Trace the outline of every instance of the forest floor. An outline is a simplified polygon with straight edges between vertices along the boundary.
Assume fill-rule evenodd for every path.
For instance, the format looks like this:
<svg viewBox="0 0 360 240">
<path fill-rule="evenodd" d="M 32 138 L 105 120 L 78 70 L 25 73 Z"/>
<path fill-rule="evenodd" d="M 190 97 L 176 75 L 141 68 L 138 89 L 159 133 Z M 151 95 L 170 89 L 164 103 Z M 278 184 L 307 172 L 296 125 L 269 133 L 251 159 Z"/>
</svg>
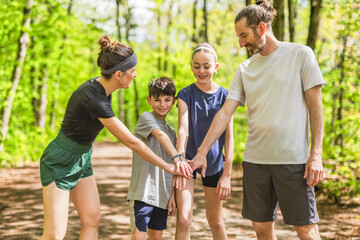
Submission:
<svg viewBox="0 0 360 240">
<path fill-rule="evenodd" d="M 0 169 L 0 239 L 13 240 L 39 239 L 42 232 L 43 217 L 42 194 L 38 163 L 34 163 L 9 169 Z M 99 232 L 99 239 L 130 239 L 129 228 L 128 206 L 126 199 L 131 171 L 131 159 L 132 155 L 130 150 L 118 144 L 106 143 L 95 143 L 92 162 L 100 196 L 101 204 L 102 220 Z M 321 233 L 322 239 L 360 239 L 360 204 L 354 204 L 332 205 L 322 199 L 318 199 L 318 210 L 321 220 L 319 226 Z M 224 201 L 223 217 L 228 233 L 229 239 L 256 239 L 250 222 L 241 216 L 242 196 L 242 172 L 239 165 L 235 165 L 233 171 L 231 198 Z M 194 212 L 191 240 L 211 240 L 211 232 L 206 221 L 205 210 L 205 204 L 200 180 L 198 177 L 194 199 Z M 66 239 L 77 239 L 80 228 L 80 221 L 74 207 L 70 205 L 68 226 Z M 283 239 L 287 240 L 298 239 L 292 227 L 284 224 L 279 210 L 276 225 L 276 233 L 279 240 Z M 163 234 L 165 240 L 174 238 L 176 216 L 168 218 L 168 228 Z"/>
</svg>

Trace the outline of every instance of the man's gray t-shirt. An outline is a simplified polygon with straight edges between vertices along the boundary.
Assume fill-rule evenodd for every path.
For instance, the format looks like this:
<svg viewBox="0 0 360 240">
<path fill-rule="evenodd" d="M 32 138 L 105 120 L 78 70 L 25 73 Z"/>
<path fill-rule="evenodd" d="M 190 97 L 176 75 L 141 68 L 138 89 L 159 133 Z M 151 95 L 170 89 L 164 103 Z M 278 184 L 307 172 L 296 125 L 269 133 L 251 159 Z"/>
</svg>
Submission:
<svg viewBox="0 0 360 240">
<path fill-rule="evenodd" d="M 309 113 L 305 98 L 305 91 L 315 86 L 324 84 L 324 80 L 313 52 L 311 48 L 299 44 L 283 42 L 279 48 L 268 56 L 255 55 L 240 65 L 236 71 L 232 81 L 229 94 L 227 98 L 239 101 L 241 106 L 245 106 L 245 102 L 247 102 L 248 112 L 248 120 L 249 128 L 244 156 L 244 161 L 257 164 L 305 164 L 309 156 Z"/>
<path fill-rule="evenodd" d="M 167 209 L 172 190 L 172 183 L 173 175 L 154 165 L 143 159 L 133 151 L 132 170 L 131 180 L 127 200 L 138 200 L 163 209 Z M 176 133 L 174 129 L 163 120 L 158 119 L 150 112 L 144 112 L 140 116 L 135 128 L 134 135 L 141 140 L 157 155 L 168 163 L 172 163 L 171 156 L 169 155 L 157 140 L 151 133 L 154 129 L 159 129 L 168 135 L 173 145 L 176 146 Z"/>
</svg>

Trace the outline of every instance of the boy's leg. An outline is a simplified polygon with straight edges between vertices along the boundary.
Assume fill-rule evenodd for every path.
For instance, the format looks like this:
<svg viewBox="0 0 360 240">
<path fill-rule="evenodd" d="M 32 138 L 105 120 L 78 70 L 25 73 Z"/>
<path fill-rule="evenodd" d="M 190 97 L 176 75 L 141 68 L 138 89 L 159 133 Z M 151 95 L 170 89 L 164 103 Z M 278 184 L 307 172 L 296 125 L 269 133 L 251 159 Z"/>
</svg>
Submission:
<svg viewBox="0 0 360 240">
<path fill-rule="evenodd" d="M 44 217 L 44 228 L 42 237 L 39 239 L 62 239 L 65 237 L 66 233 L 68 217 L 69 199 L 69 192 L 65 190 L 59 189 L 56 185 L 54 181 L 46 187 L 43 187 L 43 195 Z"/>
<path fill-rule="evenodd" d="M 100 223 L 101 214 L 100 213 L 100 203 L 98 191 L 95 179 L 93 175 L 88 177 L 80 179 L 76 186 L 72 189 L 70 193 L 70 197 L 79 215 L 81 222 L 81 226 L 80 239 L 87 239 L 85 240 L 97 239 L 98 235 L 98 230 Z"/>
<path fill-rule="evenodd" d="M 155 206 L 151 214 L 150 220 L 148 226 L 148 231 L 149 239 L 152 240 L 161 240 L 162 238 L 162 231 L 166 229 L 167 227 L 168 210 L 167 209 L 163 209 Z"/>
<path fill-rule="evenodd" d="M 195 183 L 195 179 L 190 179 L 192 180 L 187 180 L 185 188 L 181 190 L 176 190 L 176 199 L 178 212 L 177 213 L 177 218 L 176 229 L 175 240 L 185 240 L 190 239 L 190 232 L 192 220 L 193 208 L 193 198 Z"/>
<path fill-rule="evenodd" d="M 146 240 L 146 234 L 148 233 L 140 231 L 137 227 L 134 232 L 131 235 L 131 240 Z"/>
<path fill-rule="evenodd" d="M 206 202 L 206 212 L 207 220 L 211 229 L 213 237 L 213 239 L 225 240 L 227 237 L 226 231 L 222 217 L 222 209 L 223 201 L 218 199 L 218 195 L 216 192 L 216 188 L 210 187 L 204 187 L 204 190 Z"/>
<path fill-rule="evenodd" d="M 149 228 L 148 230 L 149 240 L 161 240 L 162 238 L 162 230 L 154 230 Z"/>
</svg>

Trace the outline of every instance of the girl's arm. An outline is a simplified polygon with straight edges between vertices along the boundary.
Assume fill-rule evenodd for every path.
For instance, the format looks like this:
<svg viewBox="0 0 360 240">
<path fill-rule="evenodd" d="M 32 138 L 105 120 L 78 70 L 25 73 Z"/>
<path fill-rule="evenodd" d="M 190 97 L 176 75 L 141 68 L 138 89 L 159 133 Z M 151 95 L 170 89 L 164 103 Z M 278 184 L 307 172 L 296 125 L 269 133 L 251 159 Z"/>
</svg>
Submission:
<svg viewBox="0 0 360 240">
<path fill-rule="evenodd" d="M 178 112 L 178 132 L 177 145 L 177 149 L 179 153 L 185 153 L 188 136 L 188 128 L 189 124 L 188 115 L 188 107 L 186 103 L 183 100 L 179 99 L 177 100 Z"/>
<path fill-rule="evenodd" d="M 216 192 L 218 193 L 219 199 L 220 200 L 224 200 L 230 195 L 231 191 L 231 172 L 233 160 L 234 147 L 233 128 L 233 118 L 231 118 L 230 123 L 229 123 L 225 133 L 225 157 L 224 168 L 222 176 L 219 181 L 218 184 Z"/>
<path fill-rule="evenodd" d="M 175 165 L 167 163 L 159 157 L 148 147 L 142 141 L 135 137 L 121 121 L 115 117 L 110 118 L 99 118 L 100 122 L 121 142 L 135 152 L 141 157 L 145 160 L 163 169 L 167 172 L 173 174 L 180 174 L 175 171 Z"/>
</svg>

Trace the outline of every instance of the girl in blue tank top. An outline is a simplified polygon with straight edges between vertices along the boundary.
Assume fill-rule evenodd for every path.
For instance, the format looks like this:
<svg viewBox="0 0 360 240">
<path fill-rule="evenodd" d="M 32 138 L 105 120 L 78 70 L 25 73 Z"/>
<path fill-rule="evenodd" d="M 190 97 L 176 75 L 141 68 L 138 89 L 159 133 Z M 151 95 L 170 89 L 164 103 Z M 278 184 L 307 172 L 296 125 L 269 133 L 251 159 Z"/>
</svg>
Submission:
<svg viewBox="0 0 360 240">
<path fill-rule="evenodd" d="M 200 146 L 211 124 L 214 117 L 223 105 L 229 91 L 213 81 L 213 76 L 216 72 L 219 65 L 217 62 L 217 55 L 213 46 L 208 43 L 202 43 L 195 48 L 192 55 L 191 69 L 197 81 L 179 91 L 177 96 L 179 113 L 178 118 L 179 126 L 177 144 L 178 152 L 185 153 L 186 159 L 191 159 L 196 155 L 198 147 Z M 213 239 L 227 239 L 225 227 L 221 216 L 222 206 L 222 201 L 230 195 L 230 182 L 234 143 L 233 138 L 232 120 L 226 130 L 211 148 L 207 156 L 207 165 L 206 174 L 202 178 L 204 189 L 206 204 L 206 212 L 208 221 L 213 235 Z M 176 189 L 176 197 L 178 208 L 176 232 L 176 239 L 189 239 L 192 219 L 193 205 L 193 196 L 196 176 L 196 172 L 202 173 L 200 168 L 194 171 L 194 179 L 187 180 L 184 188 L 180 190 Z M 225 146 L 225 155 L 222 153 Z M 219 222 L 221 227 L 211 227 L 218 226 Z M 177 177 L 176 181 L 180 181 Z"/>
</svg>

